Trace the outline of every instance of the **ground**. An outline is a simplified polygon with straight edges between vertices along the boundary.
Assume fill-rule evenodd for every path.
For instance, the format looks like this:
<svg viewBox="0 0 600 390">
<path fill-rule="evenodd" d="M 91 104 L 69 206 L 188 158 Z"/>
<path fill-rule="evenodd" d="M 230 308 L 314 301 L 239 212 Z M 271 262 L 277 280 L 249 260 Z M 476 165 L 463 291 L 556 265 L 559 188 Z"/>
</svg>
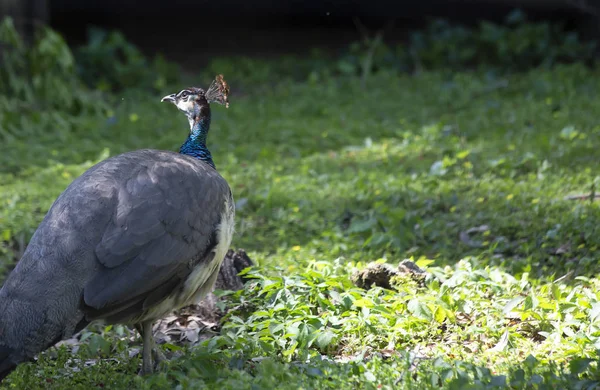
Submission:
<svg viewBox="0 0 600 390">
<path fill-rule="evenodd" d="M 489 72 L 423 72 L 412 75 L 384 71 L 370 77 L 363 86 L 358 78 L 312 75 L 307 79 L 232 87 L 231 108 L 215 107 L 209 143 L 218 169 L 231 185 L 237 204 L 237 230 L 232 246 L 246 249 L 256 264 L 243 291 L 227 295 L 228 315 L 224 318 L 220 334 L 192 348 L 168 342 L 162 347 L 174 356 L 164 371 L 147 378 L 137 377 L 141 358 L 131 353 L 140 343 L 123 327 L 95 328 L 84 334 L 84 343 L 73 355 L 67 345 L 41 355 L 37 362 L 22 365 L 2 385 L 7 388 L 221 388 L 225 389 L 318 388 L 404 389 L 449 388 L 595 388 L 600 382 L 597 360 L 600 337 L 598 258 L 600 210 L 593 198 L 600 183 L 598 174 L 600 71 L 577 64 L 504 76 Z M 160 96 L 124 92 L 119 102 L 102 107 L 102 114 L 79 118 L 76 126 L 6 136 L 0 158 L 0 253 L 6 273 L 55 198 L 77 175 L 106 156 L 138 148 L 176 149 L 187 133 L 187 120 L 170 105 L 160 104 Z M 427 273 L 423 280 L 400 274 L 390 288 L 361 289 L 352 284 L 351 275 L 373 261 L 395 265 L 410 258 Z M 31 117 L 24 130 L 41 124 Z"/>
</svg>

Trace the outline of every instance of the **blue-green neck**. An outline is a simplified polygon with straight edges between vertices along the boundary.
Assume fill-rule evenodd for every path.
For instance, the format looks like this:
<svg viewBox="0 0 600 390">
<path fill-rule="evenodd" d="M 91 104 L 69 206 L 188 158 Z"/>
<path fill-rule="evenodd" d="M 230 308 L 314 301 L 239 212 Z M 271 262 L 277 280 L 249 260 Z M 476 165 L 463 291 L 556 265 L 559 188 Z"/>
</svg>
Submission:
<svg viewBox="0 0 600 390">
<path fill-rule="evenodd" d="M 206 141 L 210 126 L 211 117 L 209 111 L 208 115 L 205 115 L 193 121 L 190 133 L 187 139 L 180 148 L 180 153 L 185 154 L 205 162 L 216 169 L 215 165 L 212 159 L 212 156 L 206 145 Z"/>
</svg>

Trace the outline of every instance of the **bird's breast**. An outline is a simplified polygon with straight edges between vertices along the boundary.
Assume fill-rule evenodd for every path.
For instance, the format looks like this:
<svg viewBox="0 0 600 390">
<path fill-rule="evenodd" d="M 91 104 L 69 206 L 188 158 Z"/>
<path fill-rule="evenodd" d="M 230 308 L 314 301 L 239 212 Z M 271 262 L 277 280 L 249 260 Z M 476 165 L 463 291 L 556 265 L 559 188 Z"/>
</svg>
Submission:
<svg viewBox="0 0 600 390">
<path fill-rule="evenodd" d="M 220 267 L 231 243 L 234 231 L 234 208 L 233 201 L 230 197 L 226 202 L 220 223 L 217 228 L 217 244 L 212 252 L 215 256 L 207 256 L 211 259 L 210 261 L 200 260 L 186 279 L 181 289 L 175 291 L 162 301 L 148 311 L 144 317 L 157 319 L 165 316 L 175 310 L 187 305 L 198 303 L 202 299 L 212 290 L 218 275 Z"/>
</svg>

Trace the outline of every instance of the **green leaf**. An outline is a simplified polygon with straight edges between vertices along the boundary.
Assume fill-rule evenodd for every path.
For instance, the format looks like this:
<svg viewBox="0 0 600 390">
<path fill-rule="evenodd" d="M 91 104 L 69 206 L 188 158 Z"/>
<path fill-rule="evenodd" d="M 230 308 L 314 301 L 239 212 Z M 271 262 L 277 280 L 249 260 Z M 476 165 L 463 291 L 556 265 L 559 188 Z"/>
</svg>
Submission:
<svg viewBox="0 0 600 390">
<path fill-rule="evenodd" d="M 335 337 L 336 337 L 334 333 L 328 330 L 324 331 L 320 331 L 315 341 L 315 344 L 322 350 L 323 350 L 328 346 L 329 346 Z"/>
<path fill-rule="evenodd" d="M 324 373 L 321 369 L 317 367 L 309 366 L 306 370 L 307 375 L 314 377 L 321 377 L 325 374 Z"/>
<path fill-rule="evenodd" d="M 489 349 L 490 352 L 500 352 L 505 350 L 508 345 L 509 339 L 509 332 L 505 331 L 501 336 L 497 343 L 493 348 Z"/>
<path fill-rule="evenodd" d="M 373 382 L 377 381 L 377 377 L 370 371 L 368 371 L 368 370 L 364 372 L 364 378 L 369 382 Z"/>
<path fill-rule="evenodd" d="M 459 159 L 463 159 L 467 157 L 470 153 L 470 150 L 463 150 L 465 151 L 458 152 L 456 155 L 457 158 Z"/>
<path fill-rule="evenodd" d="M 573 374 L 577 375 L 582 373 L 587 370 L 589 366 L 594 360 L 595 359 L 583 358 L 578 358 L 571 360 L 569 363 L 569 367 L 571 374 Z"/>
<path fill-rule="evenodd" d="M 524 311 L 530 311 L 538 307 L 539 301 L 532 292 L 525 298 L 524 305 Z"/>
<path fill-rule="evenodd" d="M 9 229 L 4 229 L 1 234 L 0 237 L 3 241 L 8 242 L 11 240 L 12 234 L 11 230 Z"/>
<path fill-rule="evenodd" d="M 417 317 L 425 319 L 430 320 L 432 319 L 432 315 L 431 311 L 427 305 L 419 300 L 415 298 L 410 300 L 407 305 L 407 308 L 411 314 Z"/>
<path fill-rule="evenodd" d="M 170 343 L 166 343 L 162 344 L 162 346 L 167 349 L 174 352 L 177 351 L 183 351 L 184 349 L 183 347 Z"/>
<path fill-rule="evenodd" d="M 507 377 L 504 375 L 496 375 L 491 377 L 490 385 L 492 386 L 504 388 L 507 387 Z"/>
<path fill-rule="evenodd" d="M 377 219 L 371 217 L 366 219 L 360 220 L 352 220 L 352 222 L 349 229 L 348 230 L 349 233 L 357 233 L 368 232 L 372 230 L 375 225 L 376 227 L 377 221 Z"/>
<path fill-rule="evenodd" d="M 503 308 L 503 312 L 505 315 L 513 311 L 514 307 L 515 308 L 525 300 L 525 297 L 523 297 L 519 296 L 510 300 Z"/>
<path fill-rule="evenodd" d="M 359 308 L 371 308 L 375 306 L 374 302 L 371 300 L 367 298 L 361 298 L 359 299 L 354 301 L 353 304 L 355 306 Z"/>
<path fill-rule="evenodd" d="M 442 323 L 447 318 L 446 311 L 445 309 L 440 306 L 436 306 L 434 310 L 434 318 L 438 323 Z"/>
<path fill-rule="evenodd" d="M 435 263 L 435 260 L 424 258 L 419 258 L 415 263 L 418 267 L 423 268 L 425 268 L 434 263 Z"/>
<path fill-rule="evenodd" d="M 593 304 L 591 309 L 589 312 L 589 318 L 591 322 L 595 322 L 599 319 L 600 315 L 600 302 L 597 302 Z"/>
</svg>

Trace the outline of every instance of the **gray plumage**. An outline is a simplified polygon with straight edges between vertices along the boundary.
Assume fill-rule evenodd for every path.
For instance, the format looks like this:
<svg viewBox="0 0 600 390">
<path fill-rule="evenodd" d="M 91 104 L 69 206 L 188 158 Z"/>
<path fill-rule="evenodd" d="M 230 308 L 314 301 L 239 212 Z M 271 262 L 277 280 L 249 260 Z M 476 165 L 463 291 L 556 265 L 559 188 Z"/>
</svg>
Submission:
<svg viewBox="0 0 600 390">
<path fill-rule="evenodd" d="M 109 323 L 135 324 L 144 338 L 144 349 L 154 349 L 153 341 L 147 334 L 153 321 L 186 304 L 194 303 L 210 291 L 218 275 L 220 265 L 229 246 L 233 232 L 234 203 L 228 184 L 211 165 L 196 158 L 173 152 L 153 150 L 139 150 L 110 158 L 95 165 L 74 181 L 56 200 L 33 236 L 25 252 L 0 291 L 0 379 L 15 366 L 80 330 L 93 320 L 102 319 Z M 150 366 L 144 353 L 144 371 L 150 371 Z"/>
</svg>

